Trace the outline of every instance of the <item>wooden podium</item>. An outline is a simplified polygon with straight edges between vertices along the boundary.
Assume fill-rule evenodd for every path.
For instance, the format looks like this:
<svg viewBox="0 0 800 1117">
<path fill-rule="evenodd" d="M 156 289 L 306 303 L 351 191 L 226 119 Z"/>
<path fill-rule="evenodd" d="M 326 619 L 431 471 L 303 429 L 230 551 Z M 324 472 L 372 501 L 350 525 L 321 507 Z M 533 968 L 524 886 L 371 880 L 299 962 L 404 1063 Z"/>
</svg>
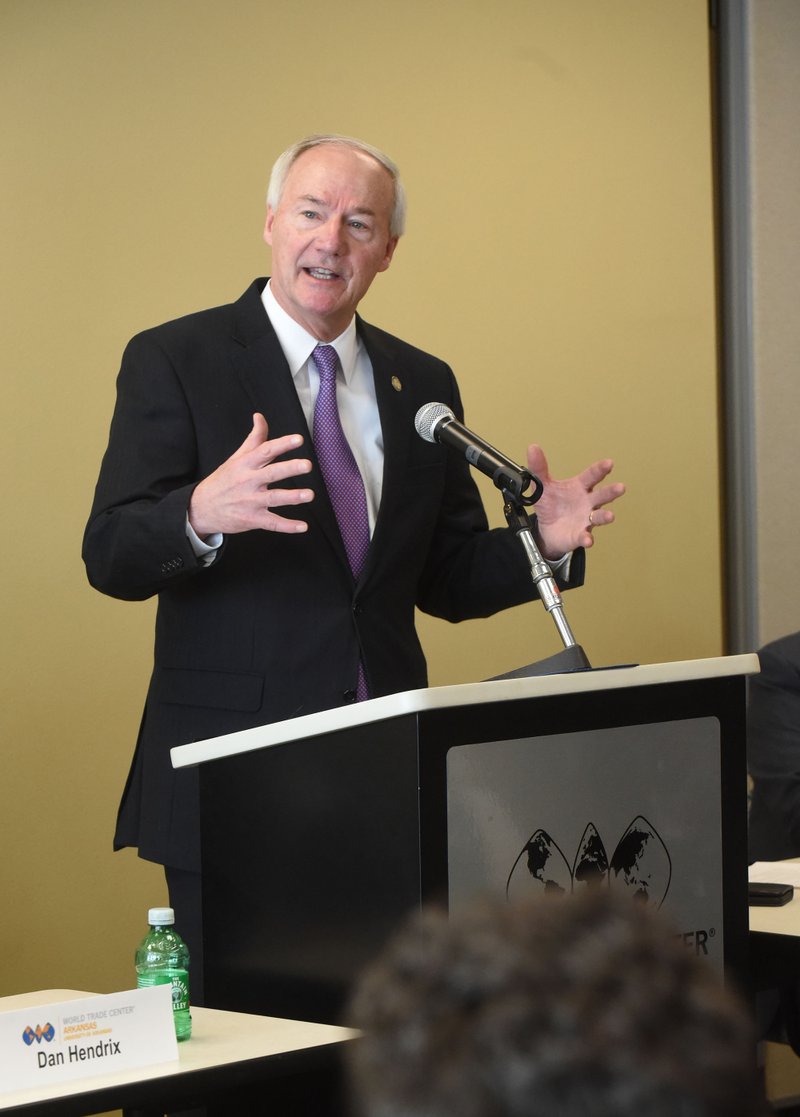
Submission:
<svg viewBox="0 0 800 1117">
<path fill-rule="evenodd" d="M 200 765 L 206 998 L 213 1007 L 339 1024 L 350 983 L 410 909 L 432 900 L 456 909 L 478 895 L 505 895 L 511 900 L 549 889 L 571 892 L 592 883 L 623 889 L 664 909 L 688 945 L 725 972 L 745 975 L 748 937 L 745 721 L 746 675 L 759 670 L 755 655 L 487 682 L 410 692 L 174 748 L 175 767 Z"/>
</svg>

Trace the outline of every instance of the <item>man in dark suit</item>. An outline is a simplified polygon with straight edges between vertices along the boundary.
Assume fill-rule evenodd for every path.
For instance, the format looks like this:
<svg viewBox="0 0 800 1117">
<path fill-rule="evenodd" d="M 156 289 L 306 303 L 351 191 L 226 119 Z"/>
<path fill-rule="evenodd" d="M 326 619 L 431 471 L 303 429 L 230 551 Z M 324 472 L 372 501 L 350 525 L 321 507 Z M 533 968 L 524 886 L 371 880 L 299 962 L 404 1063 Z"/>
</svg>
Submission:
<svg viewBox="0 0 800 1117">
<path fill-rule="evenodd" d="M 749 824 L 749 860 L 777 860 L 800 856 L 800 633 L 796 632 L 768 644 L 759 651 L 761 672 L 749 679 L 747 736 L 748 766 L 753 783 Z"/>
<path fill-rule="evenodd" d="M 173 905 L 183 913 L 183 928 L 195 922 L 199 901 L 199 851 L 196 774 L 171 770 L 171 746 L 427 684 L 426 665 L 414 626 L 414 607 L 452 621 L 491 614 L 535 596 L 523 550 L 508 529 L 490 531 L 466 461 L 416 436 L 414 415 L 426 401 L 441 401 L 462 417 L 458 388 L 449 366 L 359 319 L 355 310 L 377 273 L 388 268 L 403 227 L 404 199 L 395 164 L 370 146 L 337 137 L 316 137 L 288 149 L 273 168 L 264 236 L 272 248 L 272 278 L 255 282 L 237 302 L 180 319 L 139 334 L 126 348 L 119 377 L 117 403 L 83 548 L 91 584 L 115 597 L 136 600 L 158 595 L 154 668 L 135 755 L 120 810 L 114 847 L 138 846 L 139 855 L 165 865 Z M 546 485 L 537 507 L 539 545 L 565 585 L 580 584 L 592 528 L 614 520 L 605 505 L 621 494 L 624 486 L 604 483 L 613 463 L 601 460 L 568 482 L 551 479 L 541 449 L 530 447 L 527 465 Z M 322 375 L 319 342 L 333 345 L 340 423 L 354 456 L 369 524 L 366 556 L 356 569 L 347 554 L 314 428 L 316 398 Z M 189 930 L 190 943 L 199 959 L 198 933 Z"/>
</svg>

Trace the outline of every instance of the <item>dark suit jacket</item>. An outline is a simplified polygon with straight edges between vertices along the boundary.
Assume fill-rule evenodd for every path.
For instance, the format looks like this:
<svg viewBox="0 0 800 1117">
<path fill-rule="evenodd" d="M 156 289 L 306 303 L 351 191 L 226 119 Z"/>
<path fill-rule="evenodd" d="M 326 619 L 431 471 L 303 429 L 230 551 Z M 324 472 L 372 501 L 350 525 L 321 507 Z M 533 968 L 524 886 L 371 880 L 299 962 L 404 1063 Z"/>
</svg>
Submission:
<svg viewBox="0 0 800 1117">
<path fill-rule="evenodd" d="M 749 851 L 751 860 L 775 860 L 800 856 L 800 633 L 795 633 L 768 644 L 758 652 L 762 671 L 749 680 L 747 741 L 749 770 L 753 781 L 749 825 Z"/>
<path fill-rule="evenodd" d="M 232 454 L 251 428 L 253 411 L 263 411 L 272 437 L 301 431 L 307 441 L 301 453 L 315 462 L 312 443 L 287 364 L 259 297 L 265 280 L 256 281 L 236 303 L 185 317 L 140 334 L 126 348 L 118 381 L 118 398 L 83 548 L 90 583 L 112 596 L 136 601 L 158 594 L 154 668 L 136 751 L 120 809 L 114 846 L 137 845 L 141 856 L 180 868 L 199 868 L 196 773 L 172 770 L 168 750 L 175 745 L 339 706 L 353 700 L 360 655 L 372 697 L 426 686 L 426 665 L 414 626 L 414 607 L 453 621 L 489 614 L 535 596 L 522 547 L 507 529 L 490 530 L 466 461 L 416 435 L 413 421 L 420 406 L 432 400 L 446 403 L 461 417 L 461 403 L 452 371 L 442 362 L 359 320 L 358 329 L 372 361 L 385 448 L 382 500 L 368 557 L 358 583 L 354 584 L 330 501 L 316 471 L 293 482 L 317 490 L 314 502 L 284 513 L 307 518 L 310 528 L 301 536 L 252 531 L 227 537 L 211 567 L 199 564 L 185 536 L 185 517 L 193 486 Z M 571 585 L 583 580 L 583 552 L 572 557 Z"/>
</svg>

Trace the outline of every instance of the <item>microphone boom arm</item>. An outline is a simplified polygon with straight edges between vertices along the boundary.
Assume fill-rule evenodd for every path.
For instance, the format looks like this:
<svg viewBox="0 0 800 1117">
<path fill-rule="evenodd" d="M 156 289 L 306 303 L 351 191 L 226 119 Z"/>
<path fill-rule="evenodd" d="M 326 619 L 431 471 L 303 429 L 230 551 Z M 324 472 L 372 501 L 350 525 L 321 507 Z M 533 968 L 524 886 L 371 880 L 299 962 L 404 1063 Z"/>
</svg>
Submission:
<svg viewBox="0 0 800 1117">
<path fill-rule="evenodd" d="M 504 512 L 508 525 L 516 534 L 522 545 L 528 559 L 532 578 L 546 611 L 550 614 L 557 628 L 565 649 L 569 650 L 574 666 L 578 668 L 590 667 L 589 662 L 573 634 L 563 609 L 561 594 L 549 565 L 543 557 L 536 543 L 534 534 L 535 512 L 532 518 L 523 505 L 528 502 L 506 488 L 503 492 L 504 502 Z M 534 478 L 538 488 L 536 500 L 542 491 L 538 478 Z"/>
</svg>

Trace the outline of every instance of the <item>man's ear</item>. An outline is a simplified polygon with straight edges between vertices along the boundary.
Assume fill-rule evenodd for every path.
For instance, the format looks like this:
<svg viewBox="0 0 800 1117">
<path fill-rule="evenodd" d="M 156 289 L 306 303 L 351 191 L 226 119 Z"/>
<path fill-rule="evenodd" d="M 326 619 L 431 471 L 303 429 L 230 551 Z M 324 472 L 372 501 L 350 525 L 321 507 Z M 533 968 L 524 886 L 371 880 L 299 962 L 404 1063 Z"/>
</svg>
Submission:
<svg viewBox="0 0 800 1117">
<path fill-rule="evenodd" d="M 272 228 L 275 216 L 274 212 L 270 206 L 267 206 L 266 220 L 263 234 L 263 238 L 266 244 L 271 246 L 272 242 Z"/>
<path fill-rule="evenodd" d="M 393 236 L 388 241 L 384 258 L 377 271 L 384 271 L 388 269 L 392 260 L 399 238 L 398 236 Z M 266 238 L 266 231 L 265 233 L 265 240 Z"/>
</svg>

